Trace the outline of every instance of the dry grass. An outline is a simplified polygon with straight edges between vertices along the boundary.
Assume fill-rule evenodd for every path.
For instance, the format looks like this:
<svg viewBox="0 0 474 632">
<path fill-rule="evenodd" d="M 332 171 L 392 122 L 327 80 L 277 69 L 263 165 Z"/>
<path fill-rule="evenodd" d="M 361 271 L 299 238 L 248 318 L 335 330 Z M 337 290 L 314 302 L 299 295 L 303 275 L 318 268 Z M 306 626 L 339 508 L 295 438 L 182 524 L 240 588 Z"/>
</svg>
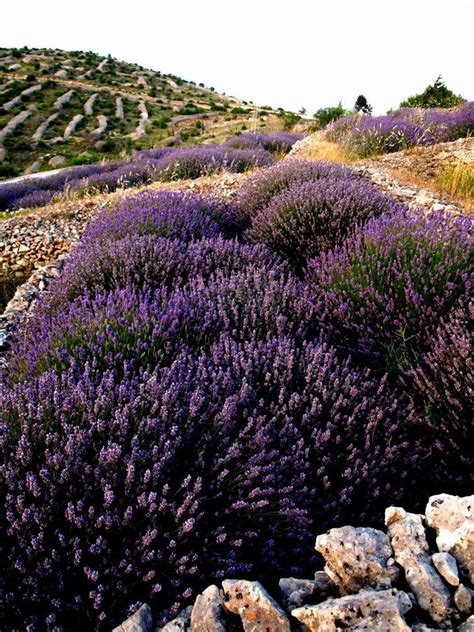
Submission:
<svg viewBox="0 0 474 632">
<path fill-rule="evenodd" d="M 296 157 L 303 160 L 321 160 L 342 163 L 349 163 L 354 161 L 354 157 L 350 156 L 343 147 L 336 143 L 327 141 L 320 137 L 316 137 L 313 143 L 308 143 L 300 149 L 298 151 Z"/>
<path fill-rule="evenodd" d="M 474 164 L 463 161 L 457 161 L 456 163 L 445 165 L 436 175 L 430 176 L 420 174 L 413 170 L 394 168 L 388 169 L 389 174 L 401 182 L 409 185 L 413 185 L 419 188 L 427 189 L 459 207 L 469 214 L 474 214 Z"/>
</svg>

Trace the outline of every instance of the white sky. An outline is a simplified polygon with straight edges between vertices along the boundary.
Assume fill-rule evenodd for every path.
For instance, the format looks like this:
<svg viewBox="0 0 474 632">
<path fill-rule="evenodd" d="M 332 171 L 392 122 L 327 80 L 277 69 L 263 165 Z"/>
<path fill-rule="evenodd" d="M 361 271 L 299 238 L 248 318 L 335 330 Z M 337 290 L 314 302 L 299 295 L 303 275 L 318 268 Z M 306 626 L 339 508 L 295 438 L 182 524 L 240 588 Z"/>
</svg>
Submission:
<svg viewBox="0 0 474 632">
<path fill-rule="evenodd" d="M 451 89 L 472 100 L 474 95 L 473 3 L 464 0 L 239 0 L 0 0 L 0 45 L 58 48 L 69 50 L 90 50 L 142 65 L 214 87 L 218 90 L 258 104 L 297 110 L 304 105 L 311 115 L 317 108 L 336 104 L 341 97 L 345 106 L 351 108 L 358 94 L 363 93 L 374 107 L 374 113 L 382 113 L 408 96 L 420 92 L 440 74 Z"/>
</svg>

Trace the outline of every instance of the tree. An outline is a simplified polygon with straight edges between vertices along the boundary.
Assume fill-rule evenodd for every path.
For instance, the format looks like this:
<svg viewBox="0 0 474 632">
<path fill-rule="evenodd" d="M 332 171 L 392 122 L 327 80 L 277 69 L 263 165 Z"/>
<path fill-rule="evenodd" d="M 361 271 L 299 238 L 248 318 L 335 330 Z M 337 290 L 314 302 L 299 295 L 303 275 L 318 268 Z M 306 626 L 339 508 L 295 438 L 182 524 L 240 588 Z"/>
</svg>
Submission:
<svg viewBox="0 0 474 632">
<path fill-rule="evenodd" d="M 301 107 L 299 111 L 299 112 L 301 115 L 305 115 L 306 113 L 306 109 L 305 107 Z"/>
<path fill-rule="evenodd" d="M 362 111 L 362 112 L 367 114 L 371 114 L 372 110 L 372 107 L 368 102 L 365 96 L 363 95 L 359 95 L 356 100 L 354 107 L 355 111 L 358 112 Z"/>
<path fill-rule="evenodd" d="M 346 114 L 345 110 L 342 106 L 342 102 L 338 102 L 340 103 L 336 106 L 321 108 L 313 115 L 317 122 L 318 128 L 322 128 L 330 123 Z"/>
<path fill-rule="evenodd" d="M 412 96 L 400 103 L 400 107 L 443 108 L 448 108 L 457 106 L 464 101 L 463 97 L 455 94 L 446 86 L 441 76 L 438 76 L 436 80 L 431 84 L 420 94 Z"/>
</svg>

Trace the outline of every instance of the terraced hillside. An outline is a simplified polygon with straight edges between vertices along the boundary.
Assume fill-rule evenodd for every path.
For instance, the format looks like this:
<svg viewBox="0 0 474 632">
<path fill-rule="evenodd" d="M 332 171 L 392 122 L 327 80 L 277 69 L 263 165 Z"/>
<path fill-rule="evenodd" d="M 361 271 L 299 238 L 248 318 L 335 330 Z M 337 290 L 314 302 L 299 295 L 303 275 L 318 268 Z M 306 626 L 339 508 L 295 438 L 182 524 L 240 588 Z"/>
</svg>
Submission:
<svg viewBox="0 0 474 632">
<path fill-rule="evenodd" d="M 105 158 L 123 156 L 133 150 L 179 143 L 217 142 L 245 129 L 267 129 L 276 130 L 289 127 L 298 121 L 297 115 L 268 107 L 259 107 L 233 97 L 217 94 L 213 88 L 131 64 L 90 52 L 35 49 L 0 49 L 0 177 L 10 177 L 23 173 L 92 162 Z"/>
</svg>

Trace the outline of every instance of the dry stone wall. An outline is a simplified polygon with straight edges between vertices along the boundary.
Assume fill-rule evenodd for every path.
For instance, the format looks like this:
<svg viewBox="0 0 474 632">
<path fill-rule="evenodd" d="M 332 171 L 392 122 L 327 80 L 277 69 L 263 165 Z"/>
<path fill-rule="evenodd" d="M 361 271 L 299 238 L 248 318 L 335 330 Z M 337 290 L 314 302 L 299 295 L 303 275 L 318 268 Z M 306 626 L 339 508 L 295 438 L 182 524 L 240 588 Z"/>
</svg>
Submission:
<svg viewBox="0 0 474 632">
<path fill-rule="evenodd" d="M 239 629 L 248 632 L 430 632 L 445 630 L 464 632 L 474 632 L 473 598 L 474 550 L 474 495 L 463 498 L 441 493 L 429 499 L 424 515 L 410 513 L 399 507 L 389 507 L 385 514 L 386 532 L 377 529 L 347 526 L 332 529 L 316 538 L 316 549 L 325 558 L 325 567 L 309 579 L 285 578 L 279 581 L 279 594 L 272 595 L 259 582 L 242 579 L 226 579 L 219 585 L 210 585 L 174 620 L 161 627 L 156 627 L 154 614 L 147 604 L 143 604 L 130 618 L 115 628 L 114 632 L 232 632 Z"/>
</svg>

